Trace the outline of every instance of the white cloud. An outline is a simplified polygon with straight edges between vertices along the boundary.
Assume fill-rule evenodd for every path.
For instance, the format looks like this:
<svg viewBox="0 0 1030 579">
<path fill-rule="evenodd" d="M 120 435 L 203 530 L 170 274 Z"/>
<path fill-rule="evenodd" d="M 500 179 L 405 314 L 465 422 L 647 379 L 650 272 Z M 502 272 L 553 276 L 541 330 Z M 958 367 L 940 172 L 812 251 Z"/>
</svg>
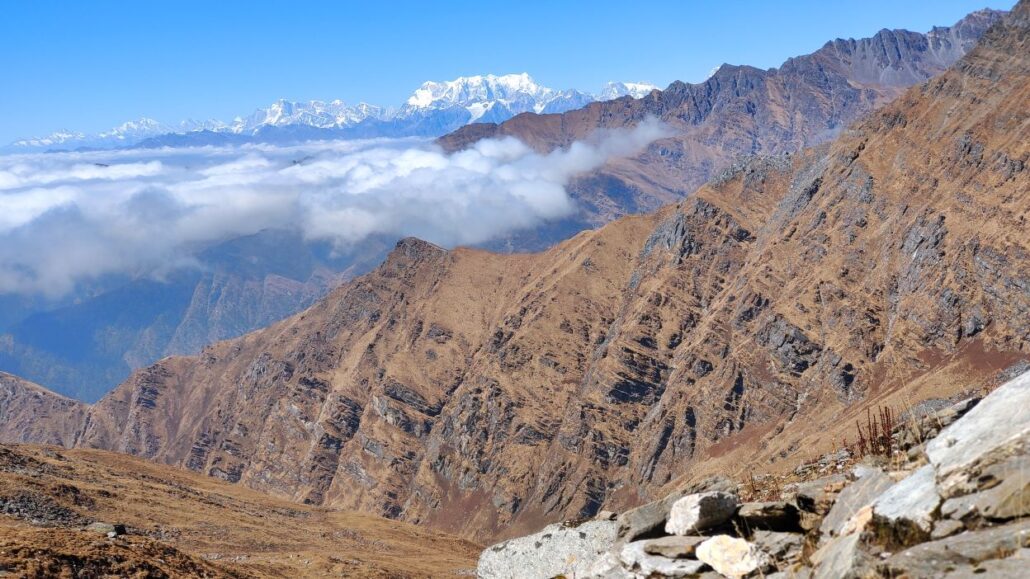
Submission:
<svg viewBox="0 0 1030 579">
<path fill-rule="evenodd" d="M 290 147 L 256 146 L 0 156 L 0 292 L 63 294 L 80 281 L 111 273 L 144 275 L 176 267 L 201 245 L 274 227 L 299 229 L 310 239 L 327 239 L 344 246 L 374 234 L 414 235 L 445 246 L 477 243 L 569 215 L 575 208 L 563 187 L 573 175 L 599 167 L 609 158 L 629 155 L 667 133 L 659 123 L 650 120 L 633 129 L 598 133 L 594 138 L 548 154 L 538 154 L 514 138 L 481 141 L 468 150 L 448 155 L 431 143 L 409 140 L 321 143 Z"/>
</svg>

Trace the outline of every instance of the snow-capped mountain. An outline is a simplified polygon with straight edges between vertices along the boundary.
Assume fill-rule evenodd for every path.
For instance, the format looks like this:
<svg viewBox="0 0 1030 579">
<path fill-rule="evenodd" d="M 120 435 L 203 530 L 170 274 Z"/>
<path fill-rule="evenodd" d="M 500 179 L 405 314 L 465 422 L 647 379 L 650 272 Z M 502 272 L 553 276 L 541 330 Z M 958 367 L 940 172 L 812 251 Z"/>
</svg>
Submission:
<svg viewBox="0 0 1030 579">
<path fill-rule="evenodd" d="M 17 150 L 59 149 L 69 150 L 79 148 L 114 148 L 131 146 L 145 139 L 170 133 L 186 133 L 203 130 L 223 130 L 226 124 L 216 120 L 202 121 L 186 120 L 174 125 L 165 124 L 150 118 L 144 118 L 126 122 L 109 130 L 91 134 L 74 131 L 60 130 L 46 136 L 19 140 L 11 144 L 10 149 Z"/>
<path fill-rule="evenodd" d="M 442 135 L 473 122 L 502 122 L 520 113 L 560 113 L 583 107 L 591 102 L 609 100 L 625 96 L 639 98 L 658 88 L 648 83 L 608 82 L 597 95 L 572 89 L 558 90 L 540 85 L 527 73 L 520 74 L 467 76 L 450 81 L 431 81 L 422 83 L 400 107 L 390 108 L 364 103 L 349 105 L 340 100 L 298 102 L 281 99 L 246 116 L 238 116 L 228 123 L 214 120 L 200 122 L 191 120 L 171 125 L 147 118 L 125 123 L 108 131 L 92 134 L 63 130 L 44 137 L 18 140 L 8 150 L 30 150 L 127 147 L 132 146 L 182 146 L 254 141 L 269 142 L 291 142 L 315 138 L 359 138 L 416 136 L 433 137 Z"/>
<path fill-rule="evenodd" d="M 279 127 L 291 125 L 301 125 L 319 128 L 330 128 L 351 126 L 371 118 L 383 118 L 387 109 L 365 103 L 349 106 L 339 99 L 328 102 L 320 101 L 296 102 L 280 99 L 267 108 L 257 110 L 247 117 L 236 117 L 226 130 L 236 134 L 249 134 L 263 127 Z"/>
<path fill-rule="evenodd" d="M 597 96 L 596 100 L 601 101 L 613 100 L 625 96 L 629 96 L 635 99 L 642 98 L 659 88 L 653 84 L 641 82 L 608 82 L 602 90 Z"/>
</svg>

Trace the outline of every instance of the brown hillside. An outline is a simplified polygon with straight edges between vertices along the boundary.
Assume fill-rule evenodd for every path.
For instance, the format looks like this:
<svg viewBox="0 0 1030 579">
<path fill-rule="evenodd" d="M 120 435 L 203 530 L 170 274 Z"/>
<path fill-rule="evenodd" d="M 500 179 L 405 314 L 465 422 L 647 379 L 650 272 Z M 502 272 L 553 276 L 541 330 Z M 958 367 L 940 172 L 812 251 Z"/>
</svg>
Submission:
<svg viewBox="0 0 1030 579">
<path fill-rule="evenodd" d="M 352 577 L 452 577 L 474 566 L 479 547 L 465 541 L 402 523 L 365 515 L 298 505 L 206 477 L 114 453 L 91 450 L 60 450 L 45 447 L 0 445 L 0 575 L 35 577 L 285 577 L 345 576 Z M 113 538 L 83 528 L 96 521 L 124 525 L 128 534 Z"/>
</svg>

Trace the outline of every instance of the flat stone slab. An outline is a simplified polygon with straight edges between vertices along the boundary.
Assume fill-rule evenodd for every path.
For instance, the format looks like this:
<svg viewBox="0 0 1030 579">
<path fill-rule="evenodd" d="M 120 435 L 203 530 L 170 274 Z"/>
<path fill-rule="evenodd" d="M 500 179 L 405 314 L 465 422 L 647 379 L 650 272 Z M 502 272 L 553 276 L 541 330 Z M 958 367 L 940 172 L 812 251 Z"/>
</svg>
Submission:
<svg viewBox="0 0 1030 579">
<path fill-rule="evenodd" d="M 669 558 L 689 558 L 695 556 L 697 546 L 707 539 L 706 537 L 698 536 L 683 536 L 674 535 L 642 541 L 645 554 L 658 555 Z"/>
<path fill-rule="evenodd" d="M 983 468 L 1013 456 L 1030 452 L 1030 406 L 1030 372 L 1026 372 L 1004 384 L 987 396 L 961 418 L 946 428 L 933 440 L 927 444 L 926 453 L 935 470 L 940 494 L 947 499 L 977 490 L 976 478 Z"/>
<path fill-rule="evenodd" d="M 619 557 L 625 569 L 638 576 L 647 577 L 653 576 L 668 577 L 687 577 L 696 575 L 706 568 L 706 564 L 699 560 L 682 558 L 676 559 L 646 553 L 648 540 L 629 543 L 624 546 Z"/>
<path fill-rule="evenodd" d="M 874 519 L 892 527 L 896 533 L 911 534 L 911 540 L 928 538 L 933 526 L 933 515 L 942 501 L 937 489 L 934 468 L 930 465 L 925 465 L 881 494 L 872 504 Z"/>
<path fill-rule="evenodd" d="M 835 536 L 839 535 L 845 524 L 862 508 L 869 505 L 881 494 L 893 485 L 893 481 L 880 469 L 859 466 L 854 471 L 857 478 L 840 492 L 835 503 L 823 521 L 819 531 L 825 536 Z"/>
<path fill-rule="evenodd" d="M 477 568 L 477 576 L 482 579 L 549 579 L 558 575 L 585 577 L 593 564 L 613 547 L 617 537 L 618 525 L 615 521 L 589 521 L 573 528 L 554 523 L 535 534 L 516 538 L 488 547 L 481 553 Z"/>
<path fill-rule="evenodd" d="M 940 540 L 923 543 L 896 554 L 886 561 L 886 567 L 897 575 L 905 573 L 912 577 L 935 577 L 948 576 L 954 570 L 964 566 L 972 568 L 1030 547 L 1030 519 L 1015 523 L 972 532 L 966 532 Z M 1023 570 L 1027 569 L 1030 562 L 1023 560 Z M 993 577 L 993 575 L 979 575 L 983 577 Z"/>
</svg>

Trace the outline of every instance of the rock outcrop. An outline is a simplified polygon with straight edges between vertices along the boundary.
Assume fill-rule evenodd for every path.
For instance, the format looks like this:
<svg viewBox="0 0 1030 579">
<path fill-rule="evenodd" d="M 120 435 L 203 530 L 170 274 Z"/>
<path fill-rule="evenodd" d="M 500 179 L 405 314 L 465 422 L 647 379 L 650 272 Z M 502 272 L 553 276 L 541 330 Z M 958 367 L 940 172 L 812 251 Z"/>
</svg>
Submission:
<svg viewBox="0 0 1030 579">
<path fill-rule="evenodd" d="M 1026 408 L 1030 379 L 1029 371 L 995 390 L 973 411 L 961 416 L 924 447 L 930 456 L 946 446 L 965 459 L 959 464 L 930 460 L 920 452 L 906 460 L 901 441 L 915 429 L 915 423 L 901 425 L 891 431 L 888 457 L 867 457 L 846 476 L 832 475 L 798 484 L 787 502 L 798 512 L 824 518 L 824 525 L 778 532 L 754 529 L 747 524 L 747 513 L 768 511 L 767 503 L 747 503 L 733 508 L 736 524 L 717 530 L 696 529 L 688 533 L 622 543 L 609 537 L 608 553 L 599 553 L 592 566 L 578 560 L 576 570 L 551 553 L 562 552 L 560 544 L 535 552 L 535 568 L 548 567 L 546 575 L 527 571 L 518 576 L 531 579 L 565 575 L 583 578 L 627 579 L 695 576 L 752 577 L 756 576 L 848 578 L 877 577 L 946 577 L 957 576 L 1023 577 L 1026 551 L 1030 550 L 1030 490 L 1024 473 L 1010 473 L 1021 485 L 1001 494 L 992 492 L 1006 481 L 982 478 L 980 466 L 1030 458 L 1030 413 L 1022 412 L 1006 421 L 990 423 L 984 418 L 997 408 Z M 977 485 L 963 487 L 961 496 L 984 507 L 979 510 L 950 511 L 939 509 L 941 496 L 956 477 L 980 481 Z M 490 546 L 482 553 L 478 570 L 480 578 L 505 577 L 498 569 L 524 569 L 515 559 L 495 556 L 498 551 Z M 713 493 L 698 493 L 675 499 L 652 502 L 654 513 L 672 522 L 679 516 L 675 504 L 700 504 Z M 804 492 L 826 488 L 828 508 L 805 498 Z M 966 403 L 947 408 L 957 417 L 970 408 Z M 930 529 L 950 528 L 945 538 L 931 538 Z M 855 512 L 844 525 L 839 524 L 841 508 Z M 892 485 L 880 466 L 894 467 L 890 474 L 901 479 Z M 1023 510 L 1005 510 L 1005 505 L 1023 505 Z M 829 491 L 844 482 L 837 493 Z"/>
</svg>

